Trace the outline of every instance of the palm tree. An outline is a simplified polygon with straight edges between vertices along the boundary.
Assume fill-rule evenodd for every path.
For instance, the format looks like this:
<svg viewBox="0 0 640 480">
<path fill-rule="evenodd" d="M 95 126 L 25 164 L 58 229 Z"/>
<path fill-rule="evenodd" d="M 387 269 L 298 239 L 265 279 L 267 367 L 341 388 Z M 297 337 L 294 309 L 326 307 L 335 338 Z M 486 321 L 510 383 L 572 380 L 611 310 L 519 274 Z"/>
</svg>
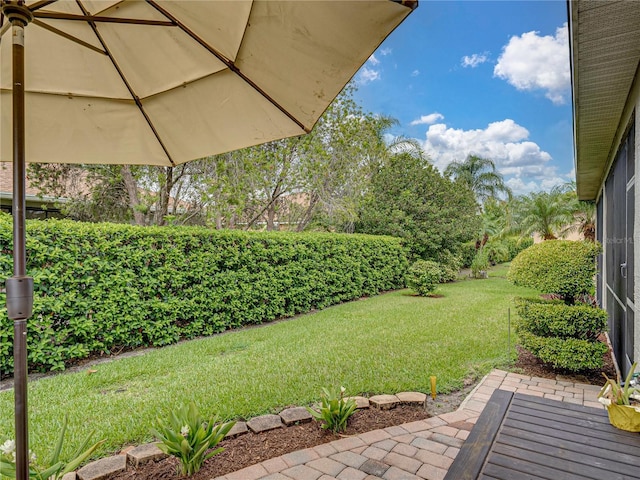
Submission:
<svg viewBox="0 0 640 480">
<path fill-rule="evenodd" d="M 575 217 L 578 224 L 578 231 L 583 234 L 584 239 L 588 241 L 595 242 L 596 236 L 596 206 L 594 202 L 582 201 L 578 201 L 575 213 Z"/>
<path fill-rule="evenodd" d="M 575 224 L 575 202 L 569 198 L 566 189 L 561 186 L 553 188 L 550 192 L 536 192 L 515 199 L 514 208 L 513 229 L 519 233 L 527 235 L 537 233 L 545 240 L 555 239 L 567 233 Z"/>
<path fill-rule="evenodd" d="M 476 249 L 482 248 L 488 241 L 490 237 L 500 237 L 504 234 L 507 225 L 509 208 L 507 202 L 493 198 L 488 198 L 484 205 L 484 208 L 480 215 L 481 221 L 481 225 L 478 237 L 476 240 Z"/>
<path fill-rule="evenodd" d="M 510 199 L 512 192 L 504 183 L 503 177 L 496 169 L 495 163 L 492 160 L 483 158 L 473 155 L 469 155 L 464 162 L 453 162 L 446 167 L 444 174 L 466 184 L 475 193 L 477 201 L 482 205 L 489 198 L 497 198 L 499 194 L 506 194 Z"/>
<path fill-rule="evenodd" d="M 572 205 L 574 217 L 574 224 L 567 230 L 580 232 L 583 236 L 585 240 L 595 242 L 596 232 L 596 206 L 594 202 L 577 200 L 577 189 L 575 180 L 564 184 L 558 187 L 559 190 L 566 192 L 566 201 Z"/>
</svg>

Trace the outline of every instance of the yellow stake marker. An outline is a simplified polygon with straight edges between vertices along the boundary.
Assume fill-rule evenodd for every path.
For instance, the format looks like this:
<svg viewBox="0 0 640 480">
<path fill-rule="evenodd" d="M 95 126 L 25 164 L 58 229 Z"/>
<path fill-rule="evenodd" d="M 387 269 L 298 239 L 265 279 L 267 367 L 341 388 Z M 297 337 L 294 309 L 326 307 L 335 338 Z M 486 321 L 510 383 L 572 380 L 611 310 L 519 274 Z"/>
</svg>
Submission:
<svg viewBox="0 0 640 480">
<path fill-rule="evenodd" d="M 433 400 L 435 400 L 436 396 L 436 376 L 430 376 L 431 390 L 431 395 Z"/>
</svg>

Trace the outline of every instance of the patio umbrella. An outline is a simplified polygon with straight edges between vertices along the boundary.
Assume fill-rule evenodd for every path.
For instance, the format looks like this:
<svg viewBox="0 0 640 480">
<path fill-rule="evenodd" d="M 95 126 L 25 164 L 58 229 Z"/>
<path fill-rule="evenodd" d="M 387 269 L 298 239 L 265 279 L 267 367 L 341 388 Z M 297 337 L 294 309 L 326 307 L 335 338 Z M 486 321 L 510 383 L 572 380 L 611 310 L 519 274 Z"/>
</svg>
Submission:
<svg viewBox="0 0 640 480">
<path fill-rule="evenodd" d="M 0 35 L 0 161 L 13 160 L 14 276 L 6 280 L 8 318 L 14 320 L 14 378 L 18 480 L 27 480 L 28 464 L 26 320 L 31 316 L 33 281 L 26 274 L 25 228 L 25 162 L 174 165 L 211 155 L 309 132 L 325 109 L 376 48 L 417 5 L 415 0 L 252 1 L 80 0 L 1 0 Z"/>
</svg>

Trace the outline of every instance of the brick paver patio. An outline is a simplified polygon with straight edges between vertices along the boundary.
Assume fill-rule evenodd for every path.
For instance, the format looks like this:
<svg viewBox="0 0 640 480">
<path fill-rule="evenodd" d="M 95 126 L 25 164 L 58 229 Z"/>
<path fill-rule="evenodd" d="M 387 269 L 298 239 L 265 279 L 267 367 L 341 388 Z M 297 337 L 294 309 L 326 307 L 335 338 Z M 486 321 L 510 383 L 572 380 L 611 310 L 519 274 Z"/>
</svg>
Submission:
<svg viewBox="0 0 640 480">
<path fill-rule="evenodd" d="M 428 419 L 365 433 L 308 449 L 287 454 L 220 477 L 214 480 L 409 480 L 442 480 L 494 390 L 501 389 L 589 406 L 603 408 L 596 398 L 601 387 L 526 376 L 493 369 L 479 384 L 462 403 L 458 410 Z"/>
</svg>

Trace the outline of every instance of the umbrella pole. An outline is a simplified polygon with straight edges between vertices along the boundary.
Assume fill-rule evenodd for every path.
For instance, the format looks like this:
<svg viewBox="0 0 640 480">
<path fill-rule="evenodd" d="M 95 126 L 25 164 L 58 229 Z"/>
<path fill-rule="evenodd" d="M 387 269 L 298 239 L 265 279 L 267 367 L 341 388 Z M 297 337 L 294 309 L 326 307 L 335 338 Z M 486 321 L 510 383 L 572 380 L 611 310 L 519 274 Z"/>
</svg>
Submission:
<svg viewBox="0 0 640 480">
<path fill-rule="evenodd" d="M 26 321 L 31 316 L 33 301 L 33 279 L 26 275 L 26 234 L 25 230 L 26 204 L 25 114 L 24 93 L 24 28 L 32 18 L 31 14 L 21 1 L 16 2 L 3 2 L 3 12 L 12 25 L 13 125 L 13 202 L 12 206 L 13 222 L 13 246 L 14 276 L 6 280 L 7 310 L 8 317 L 14 321 L 14 388 L 15 408 L 16 480 L 29 480 L 29 452 L 27 398 L 27 330 Z"/>
</svg>

